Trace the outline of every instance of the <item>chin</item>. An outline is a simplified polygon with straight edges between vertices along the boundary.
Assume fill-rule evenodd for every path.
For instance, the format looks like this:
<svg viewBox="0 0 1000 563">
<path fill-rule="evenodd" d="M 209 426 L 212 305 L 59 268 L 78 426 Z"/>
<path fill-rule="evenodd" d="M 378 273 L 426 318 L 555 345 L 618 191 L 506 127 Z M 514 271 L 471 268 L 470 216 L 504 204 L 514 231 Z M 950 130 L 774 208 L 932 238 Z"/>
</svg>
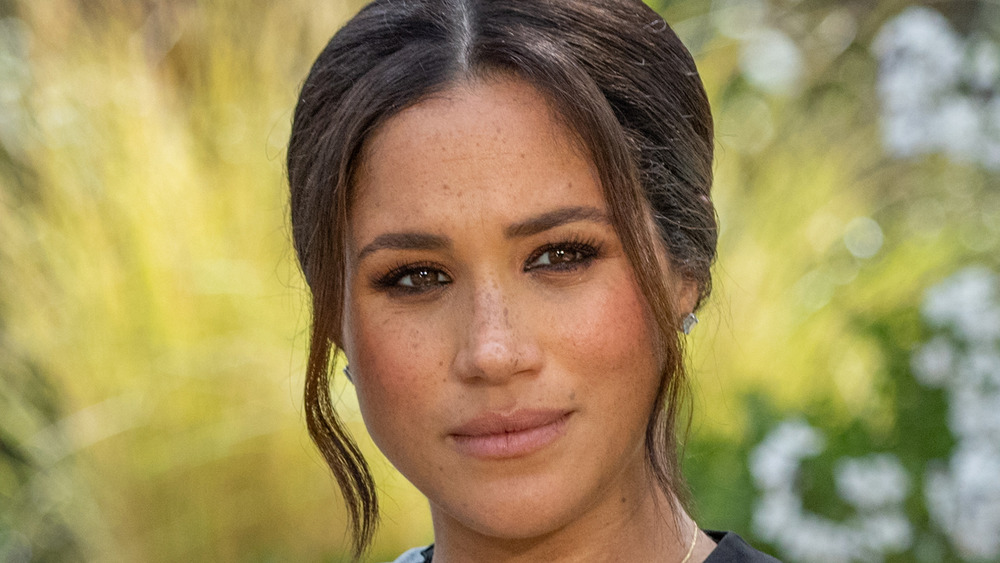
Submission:
<svg viewBox="0 0 1000 563">
<path fill-rule="evenodd" d="M 512 541 L 526 541 L 546 536 L 563 527 L 572 519 L 555 513 L 540 512 L 531 507 L 521 506 L 515 507 L 504 507 L 494 506 L 472 514 L 461 515 L 467 517 L 464 522 L 467 528 L 487 537 Z"/>
<path fill-rule="evenodd" d="M 503 486 L 478 485 L 479 493 L 473 498 L 466 497 L 453 505 L 447 503 L 437 504 L 435 512 L 439 511 L 447 518 L 456 520 L 465 528 L 487 537 L 509 540 L 529 540 L 547 535 L 564 527 L 573 521 L 574 516 L 582 511 L 582 499 L 569 498 L 568 491 L 540 483 L 510 483 Z"/>
</svg>

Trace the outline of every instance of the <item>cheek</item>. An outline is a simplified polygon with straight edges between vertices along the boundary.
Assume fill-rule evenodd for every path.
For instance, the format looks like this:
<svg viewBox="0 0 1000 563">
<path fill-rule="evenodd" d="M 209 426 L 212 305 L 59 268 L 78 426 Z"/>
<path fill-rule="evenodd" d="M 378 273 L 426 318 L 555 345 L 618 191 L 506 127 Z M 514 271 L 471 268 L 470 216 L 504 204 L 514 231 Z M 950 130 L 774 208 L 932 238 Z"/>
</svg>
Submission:
<svg viewBox="0 0 1000 563">
<path fill-rule="evenodd" d="M 563 341 L 571 343 L 577 354 L 585 355 L 591 359 L 604 358 L 606 363 L 631 363 L 626 360 L 635 356 L 636 352 L 650 352 L 652 347 L 652 326 L 646 306 L 638 289 L 629 278 L 616 283 L 610 283 L 589 294 L 581 305 L 575 308 L 574 322 L 551 325 L 563 327 Z"/>
<path fill-rule="evenodd" d="M 351 323 L 349 327 L 351 347 L 348 351 L 354 373 L 355 385 L 362 414 L 370 433 L 378 446 L 392 459 L 392 451 L 410 442 L 422 424 L 429 422 L 427 410 L 433 407 L 443 375 L 443 360 L 436 346 L 440 346 L 440 338 L 434 338 L 434 326 L 414 326 L 379 318 L 375 313 L 353 316 L 364 321 Z"/>
<path fill-rule="evenodd" d="M 629 276 L 612 278 L 604 288 L 589 293 L 586 303 L 578 307 L 571 323 L 551 323 L 560 328 L 551 349 L 559 350 L 558 358 L 551 358 L 560 364 L 563 372 L 571 375 L 569 396 L 574 397 L 582 415 L 580 419 L 587 437 L 586 454 L 596 459 L 615 460 L 638 460 L 642 456 L 645 434 L 660 381 L 659 363 L 655 352 L 653 325 L 643 297 Z"/>
</svg>

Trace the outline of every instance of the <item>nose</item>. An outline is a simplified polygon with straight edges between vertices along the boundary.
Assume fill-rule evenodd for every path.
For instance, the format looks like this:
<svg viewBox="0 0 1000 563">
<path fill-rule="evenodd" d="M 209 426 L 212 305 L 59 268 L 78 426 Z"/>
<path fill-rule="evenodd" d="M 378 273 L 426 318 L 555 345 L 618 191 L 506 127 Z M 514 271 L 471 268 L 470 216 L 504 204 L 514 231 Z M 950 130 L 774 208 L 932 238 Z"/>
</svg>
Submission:
<svg viewBox="0 0 1000 563">
<path fill-rule="evenodd" d="M 460 321 L 465 327 L 459 329 L 464 333 L 455 358 L 455 372 L 462 378 L 468 381 L 486 383 L 501 383 L 512 377 L 535 372 L 540 365 L 541 354 L 530 317 L 530 307 L 513 291 L 493 280 L 478 285 L 470 290 L 468 315 L 463 315 Z"/>
</svg>

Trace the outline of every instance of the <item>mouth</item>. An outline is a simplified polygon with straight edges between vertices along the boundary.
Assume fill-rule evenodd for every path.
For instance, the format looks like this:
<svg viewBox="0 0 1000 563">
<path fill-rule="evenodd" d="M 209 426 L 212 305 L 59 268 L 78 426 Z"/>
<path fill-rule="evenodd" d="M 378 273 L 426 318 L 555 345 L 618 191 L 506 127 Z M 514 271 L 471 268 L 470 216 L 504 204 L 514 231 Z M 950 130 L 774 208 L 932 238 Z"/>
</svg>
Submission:
<svg viewBox="0 0 1000 563">
<path fill-rule="evenodd" d="M 451 430 L 448 434 L 449 440 L 460 453 L 482 459 L 508 459 L 526 456 L 544 448 L 556 440 L 565 433 L 567 422 L 573 411 L 563 410 L 522 410 L 507 414 L 488 412 L 474 418 Z"/>
</svg>

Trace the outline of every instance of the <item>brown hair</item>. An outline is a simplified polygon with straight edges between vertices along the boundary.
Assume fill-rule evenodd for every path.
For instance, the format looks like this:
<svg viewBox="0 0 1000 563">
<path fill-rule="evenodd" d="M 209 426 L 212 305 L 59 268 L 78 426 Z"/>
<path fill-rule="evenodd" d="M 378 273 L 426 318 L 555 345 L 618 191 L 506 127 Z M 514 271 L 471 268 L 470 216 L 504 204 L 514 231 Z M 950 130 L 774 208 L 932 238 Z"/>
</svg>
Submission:
<svg viewBox="0 0 1000 563">
<path fill-rule="evenodd" d="M 686 501 L 686 491 L 678 461 L 677 421 L 687 389 L 677 328 L 679 320 L 658 259 L 665 247 L 673 272 L 699 285 L 699 304 L 710 292 L 710 268 L 716 253 L 717 225 L 710 197 L 713 150 L 712 121 L 707 98 L 691 56 L 662 18 L 638 0 L 375 0 L 337 32 L 315 62 L 303 86 L 295 112 L 287 159 L 294 245 L 312 295 L 312 327 L 305 388 L 306 415 L 309 432 L 336 477 L 351 516 L 355 558 L 369 546 L 379 517 L 375 487 L 365 459 L 337 416 L 329 394 L 330 365 L 342 334 L 345 248 L 351 181 L 365 142 L 375 129 L 400 111 L 462 80 L 498 73 L 516 76 L 540 89 L 587 149 L 599 173 L 610 216 L 656 322 L 663 354 L 660 390 L 646 430 L 645 446 L 650 469 L 661 489 Z M 650 230 L 650 218 L 657 227 L 659 241 Z"/>
</svg>

